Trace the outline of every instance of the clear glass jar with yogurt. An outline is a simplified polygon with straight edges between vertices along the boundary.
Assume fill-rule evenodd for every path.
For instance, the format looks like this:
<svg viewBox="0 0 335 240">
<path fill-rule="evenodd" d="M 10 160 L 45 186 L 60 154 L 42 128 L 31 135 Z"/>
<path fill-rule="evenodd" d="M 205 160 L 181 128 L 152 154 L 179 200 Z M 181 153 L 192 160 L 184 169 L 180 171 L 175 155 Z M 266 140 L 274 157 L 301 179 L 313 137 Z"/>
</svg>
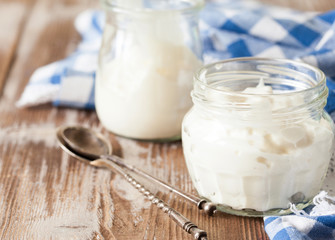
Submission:
<svg viewBox="0 0 335 240">
<path fill-rule="evenodd" d="M 102 44 L 99 56 L 99 66 L 97 71 L 95 104 L 98 116 L 103 125 L 109 130 L 119 135 L 131 138 L 146 140 L 172 140 L 180 138 L 182 120 L 185 114 L 193 105 L 189 94 L 192 89 L 192 80 L 194 71 L 202 65 L 202 51 L 198 28 L 198 13 L 204 2 L 200 0 L 185 0 L 177 1 L 155 0 L 103 0 L 102 3 L 106 10 L 106 24 L 104 30 Z"/>
<path fill-rule="evenodd" d="M 319 69 L 303 63 L 286 60 L 251 58 L 240 58 L 220 62 L 205 66 L 195 74 L 192 95 L 194 106 L 186 115 L 183 121 L 182 132 L 183 149 L 188 169 L 193 183 L 200 196 L 219 204 L 219 209 L 232 214 L 252 216 L 277 215 L 289 213 L 290 203 L 294 203 L 299 210 L 308 205 L 313 197 L 319 192 L 328 167 L 334 146 L 334 123 L 324 109 L 328 93 L 325 76 Z"/>
</svg>

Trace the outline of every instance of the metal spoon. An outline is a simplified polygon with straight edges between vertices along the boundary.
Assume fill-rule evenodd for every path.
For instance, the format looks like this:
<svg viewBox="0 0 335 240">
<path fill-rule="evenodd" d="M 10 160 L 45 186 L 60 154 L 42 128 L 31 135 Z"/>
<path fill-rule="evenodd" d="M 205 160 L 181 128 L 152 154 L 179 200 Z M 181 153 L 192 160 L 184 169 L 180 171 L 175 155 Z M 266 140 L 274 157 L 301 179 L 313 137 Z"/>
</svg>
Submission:
<svg viewBox="0 0 335 240">
<path fill-rule="evenodd" d="M 90 129 L 79 126 L 64 126 L 58 130 L 59 139 L 60 138 L 63 140 L 64 144 L 62 144 L 64 149 L 75 157 L 79 154 L 83 157 L 80 158 L 86 162 L 88 160 L 103 159 L 107 159 L 112 161 L 118 165 L 147 179 L 165 188 L 171 192 L 175 193 L 187 200 L 198 207 L 198 209 L 203 210 L 207 215 L 212 216 L 216 211 L 216 205 L 208 201 L 186 193 L 173 187 L 166 183 L 138 169 L 131 165 L 127 164 L 120 158 L 114 155 L 111 155 L 112 150 L 111 146 L 107 140 L 100 134 L 95 132 Z"/>
<path fill-rule="evenodd" d="M 63 150 L 72 156 L 84 162 L 97 167 L 105 167 L 111 170 L 115 171 L 121 175 L 137 189 L 141 193 L 145 196 L 160 209 L 164 212 L 174 221 L 185 231 L 193 236 L 197 240 L 207 240 L 207 233 L 199 228 L 189 220 L 174 209 L 169 206 L 163 201 L 157 197 L 148 190 L 136 180 L 128 174 L 126 174 L 122 168 L 117 164 L 113 161 L 106 160 L 106 156 L 102 155 L 97 158 L 89 158 L 96 155 L 94 154 L 103 149 L 108 149 L 109 153 L 111 151 L 111 147 L 109 143 L 99 134 L 94 134 L 96 141 L 92 142 L 92 146 L 96 144 L 98 151 L 93 146 L 89 147 L 92 151 L 89 155 L 81 154 L 86 152 L 82 151 L 86 144 L 90 143 L 90 134 L 91 130 L 87 129 L 88 131 L 83 134 L 82 136 L 76 132 L 79 129 L 86 129 L 81 127 L 62 127 L 57 130 L 57 138 L 60 145 Z M 78 140 L 78 149 L 73 150 L 68 140 Z"/>
</svg>

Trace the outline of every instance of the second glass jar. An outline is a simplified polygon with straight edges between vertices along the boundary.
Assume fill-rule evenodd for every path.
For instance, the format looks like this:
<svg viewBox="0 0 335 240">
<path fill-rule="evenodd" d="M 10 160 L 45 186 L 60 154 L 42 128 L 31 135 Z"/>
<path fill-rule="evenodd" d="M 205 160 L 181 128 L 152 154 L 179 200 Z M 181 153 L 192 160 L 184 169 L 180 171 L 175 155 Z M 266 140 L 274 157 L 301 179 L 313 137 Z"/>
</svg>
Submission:
<svg viewBox="0 0 335 240">
<path fill-rule="evenodd" d="M 107 129 L 119 135 L 131 138 L 146 140 L 172 140 L 180 138 L 182 118 L 191 106 L 191 99 L 189 93 L 192 88 L 192 78 L 194 70 L 202 66 L 201 57 L 202 51 L 198 28 L 198 12 L 203 5 L 203 1 L 197 0 L 172 1 L 158 0 L 145 1 L 133 0 L 103 0 L 102 3 L 106 10 L 106 23 L 103 35 L 103 39 L 99 57 L 99 64 L 96 81 L 96 108 L 99 119 Z"/>
<path fill-rule="evenodd" d="M 324 74 L 318 69 L 303 63 L 285 60 L 250 58 L 241 58 L 215 63 L 204 67 L 195 75 L 192 95 L 194 106 L 184 118 L 182 134 L 183 148 L 188 169 L 194 185 L 200 195 L 218 204 L 220 210 L 233 214 L 253 216 L 288 214 L 290 203 L 295 204 L 298 209 L 304 208 L 320 190 L 334 147 L 334 123 L 323 109 L 326 103 L 328 91 Z"/>
</svg>

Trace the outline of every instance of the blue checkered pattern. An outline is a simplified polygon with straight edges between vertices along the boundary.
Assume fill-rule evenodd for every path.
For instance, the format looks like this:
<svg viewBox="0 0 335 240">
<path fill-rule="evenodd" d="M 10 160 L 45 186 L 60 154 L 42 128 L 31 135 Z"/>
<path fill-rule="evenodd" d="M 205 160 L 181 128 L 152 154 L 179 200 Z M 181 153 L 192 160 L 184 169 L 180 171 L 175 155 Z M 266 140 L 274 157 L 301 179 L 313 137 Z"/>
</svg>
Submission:
<svg viewBox="0 0 335 240">
<path fill-rule="evenodd" d="M 331 240 L 335 239 L 335 198 L 329 196 L 325 191 L 321 191 L 313 200 L 314 204 L 306 209 L 304 210 L 297 210 L 292 204 L 291 209 L 295 214 L 278 217 L 273 216 L 264 218 L 265 229 L 268 235 L 271 240 Z"/>
<path fill-rule="evenodd" d="M 266 231 L 268 235 L 271 240 L 331 240 L 335 239 L 335 215 L 320 216 L 318 217 L 309 216 L 301 217 L 303 216 L 288 215 L 290 216 L 276 217 L 266 217 L 264 221 Z"/>
<path fill-rule="evenodd" d="M 321 14 L 301 12 L 282 8 L 266 6 L 255 3 L 235 0 L 222 3 L 208 3 L 201 13 L 200 29 L 203 40 L 205 63 L 234 57 L 253 56 L 298 59 L 316 66 L 323 70 L 327 74 L 330 93 L 326 110 L 332 113 L 335 109 L 335 11 Z M 100 45 L 104 19 L 103 13 L 98 11 L 85 11 L 76 20 L 75 25 L 83 39 L 76 51 L 66 59 L 40 68 L 32 76 L 30 81 L 17 104 L 19 106 L 30 106 L 51 101 L 57 106 L 66 106 L 84 108 L 94 108 L 94 81 L 98 51 Z"/>
<path fill-rule="evenodd" d="M 250 56 L 296 59 L 318 67 L 325 72 L 328 79 L 328 86 L 330 90 L 328 102 L 326 109 L 329 113 L 335 111 L 335 10 L 326 13 L 320 14 L 308 12 L 301 12 L 284 8 L 263 6 L 258 3 L 250 2 L 233 1 L 226 3 L 212 3 L 207 5 L 201 16 L 201 30 L 204 41 L 204 58 L 206 63 L 228 58 Z"/>
</svg>

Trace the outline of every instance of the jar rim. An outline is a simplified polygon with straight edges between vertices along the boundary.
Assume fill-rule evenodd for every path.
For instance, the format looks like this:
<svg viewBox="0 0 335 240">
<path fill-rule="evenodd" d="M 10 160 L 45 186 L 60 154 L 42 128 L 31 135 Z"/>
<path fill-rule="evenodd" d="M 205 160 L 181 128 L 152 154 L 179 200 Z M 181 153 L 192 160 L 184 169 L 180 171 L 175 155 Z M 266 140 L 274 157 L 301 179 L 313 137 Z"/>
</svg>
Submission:
<svg viewBox="0 0 335 240">
<path fill-rule="evenodd" d="M 318 88 L 322 88 L 326 82 L 326 77 L 324 73 L 318 68 L 306 63 L 293 60 L 277 58 L 272 58 L 250 57 L 242 57 L 238 58 L 232 58 L 212 63 L 205 65 L 198 70 L 194 74 L 194 79 L 195 83 L 199 83 L 207 88 L 218 92 L 230 94 L 234 94 L 236 96 L 246 97 L 258 95 L 256 96 L 266 96 L 277 95 L 273 93 L 271 94 L 247 93 L 232 91 L 227 91 L 227 89 L 219 89 L 214 87 L 202 80 L 202 76 L 206 70 L 214 67 L 219 64 L 225 64 L 235 62 L 250 62 L 257 61 L 261 62 L 262 61 L 268 63 L 272 63 L 293 64 L 291 65 L 302 67 L 306 69 L 310 70 L 315 73 L 319 76 L 319 81 L 313 86 L 309 88 L 304 89 L 290 92 L 284 92 L 279 94 L 285 97 L 285 95 L 289 96 L 293 94 L 304 93 L 314 90 Z"/>
<path fill-rule="evenodd" d="M 166 8 L 162 9 L 146 8 L 132 8 L 123 6 L 119 4 L 115 3 L 115 0 L 100 0 L 102 6 L 107 10 L 113 10 L 114 12 L 123 13 L 130 13 L 135 14 L 133 13 L 144 14 L 151 14 L 155 13 L 156 14 L 177 13 L 177 12 L 184 13 L 195 11 L 199 11 L 205 4 L 204 0 L 184 0 L 184 2 L 191 3 L 190 6 L 178 8 L 172 8 L 170 9 Z"/>
</svg>

